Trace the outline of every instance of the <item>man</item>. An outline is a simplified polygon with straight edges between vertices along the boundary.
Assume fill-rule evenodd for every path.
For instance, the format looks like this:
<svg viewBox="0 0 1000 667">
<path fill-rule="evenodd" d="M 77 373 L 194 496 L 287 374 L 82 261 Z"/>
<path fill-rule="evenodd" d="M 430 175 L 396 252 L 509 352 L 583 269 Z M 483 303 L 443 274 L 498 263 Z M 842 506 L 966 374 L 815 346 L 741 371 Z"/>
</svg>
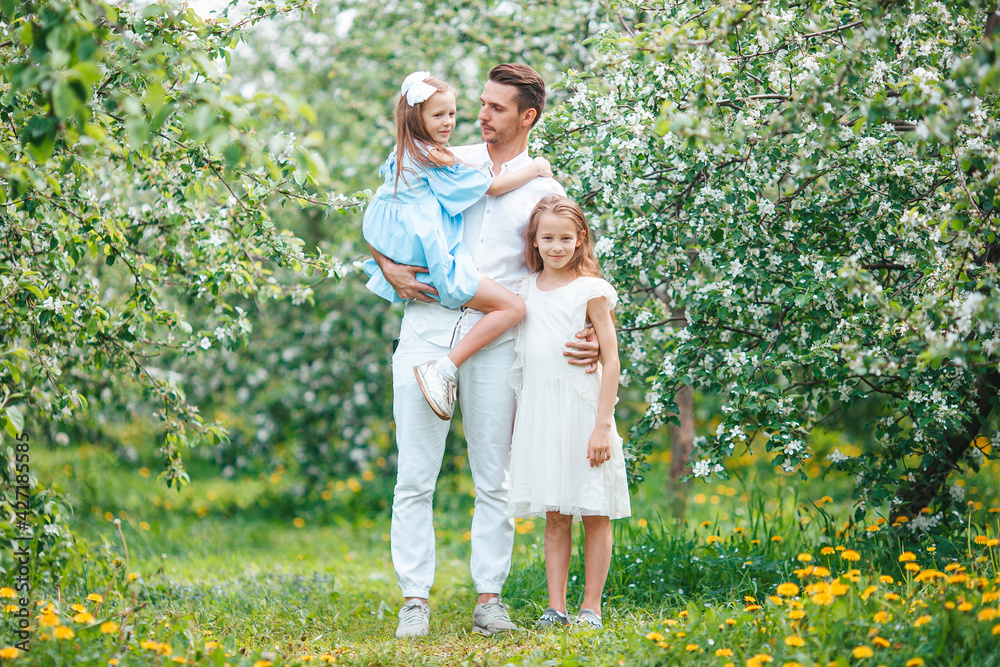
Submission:
<svg viewBox="0 0 1000 667">
<path fill-rule="evenodd" d="M 444 356 L 457 339 L 469 330 L 481 313 L 446 309 L 429 296 L 437 291 L 416 279 L 426 268 L 399 265 L 371 249 L 384 275 L 400 296 L 407 300 L 398 346 L 393 356 L 393 383 L 398 465 L 391 528 L 391 554 L 404 600 L 396 637 L 425 636 L 429 630 L 430 608 L 428 600 L 434 576 L 435 542 L 432 515 L 433 493 L 442 462 L 449 423 L 438 418 L 426 402 L 412 370 L 415 365 Z M 509 457 L 515 402 L 507 377 L 514 359 L 513 331 L 508 331 L 461 366 L 456 377 L 471 470 L 476 493 L 471 533 L 471 572 L 479 597 L 473 615 L 473 632 L 486 635 L 517 630 L 499 596 L 511 566 L 514 524 L 506 512 Z M 454 148 L 453 153 L 467 165 L 487 169 L 495 176 L 531 162 L 527 150 L 529 132 L 544 111 L 545 83 L 530 66 L 504 63 L 492 69 L 482 95 L 480 117 L 484 144 Z M 552 178 L 536 178 L 525 186 L 498 197 L 486 196 L 464 213 L 464 241 L 482 273 L 508 288 L 526 272 L 522 235 L 533 206 L 546 195 L 565 192 Z M 598 359 L 597 343 L 584 340 L 568 343 L 570 362 L 588 366 Z"/>
</svg>

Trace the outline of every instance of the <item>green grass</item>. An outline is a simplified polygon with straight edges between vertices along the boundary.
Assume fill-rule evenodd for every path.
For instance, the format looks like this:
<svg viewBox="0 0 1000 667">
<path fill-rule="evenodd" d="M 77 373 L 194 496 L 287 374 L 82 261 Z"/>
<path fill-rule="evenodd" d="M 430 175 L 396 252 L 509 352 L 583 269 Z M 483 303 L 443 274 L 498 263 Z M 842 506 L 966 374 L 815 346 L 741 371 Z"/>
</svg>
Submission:
<svg viewBox="0 0 1000 667">
<path fill-rule="evenodd" d="M 772 473 L 764 463 L 746 461 L 733 481 L 710 485 L 687 485 L 685 520 L 675 519 L 673 492 L 665 491 L 663 461 L 656 461 L 645 485 L 633 496 L 634 518 L 615 523 L 616 552 L 607 588 L 606 631 L 537 632 L 530 629 L 545 599 L 540 522 L 518 522 L 513 571 L 504 593 L 515 621 L 530 630 L 506 637 L 484 638 L 470 633 L 475 594 L 469 578 L 467 533 L 472 500 L 467 472 L 441 480 L 437 506 L 438 553 L 431 636 L 403 642 L 392 637 L 400 598 L 389 556 L 387 509 L 358 510 L 385 507 L 386 480 L 374 479 L 336 489 L 321 503 L 294 500 L 294 481 L 279 473 L 261 479 L 223 480 L 209 468 L 194 469 L 192 483 L 179 492 L 161 487 L 141 465 L 127 465 L 104 450 L 91 447 L 38 451 L 33 462 L 42 483 L 59 485 L 74 505 L 73 527 L 95 548 L 74 561 L 59 587 L 37 592 L 36 598 L 52 603 L 61 624 L 75 631 L 72 639 L 55 640 L 44 627 L 32 639 L 31 652 L 11 662 L 44 665 L 173 664 L 175 658 L 198 664 L 300 664 L 301 655 L 352 665 L 460 665 L 751 664 L 757 654 L 772 657 L 776 665 L 876 664 L 901 665 L 918 658 L 928 664 L 1000 665 L 997 587 L 998 549 L 973 544 L 974 536 L 997 537 L 997 514 L 970 509 L 971 526 L 954 537 L 899 542 L 907 531 L 867 533 L 864 526 L 843 529 L 851 512 L 848 480 L 815 478 L 804 484 Z M 952 584 L 940 579 L 918 584 L 896 559 L 902 549 L 914 549 L 921 568 L 942 570 L 952 561 L 964 568 L 974 583 Z M 812 602 L 804 587 L 824 581 L 844 581 L 847 589 L 826 606 Z M 798 621 L 788 600 L 768 601 L 782 582 L 797 582 L 808 617 Z M 802 552 L 833 572 L 830 577 L 797 576 Z M 967 482 L 971 501 L 996 478 L 990 466 Z M 570 607 L 582 597 L 582 565 L 577 557 L 571 570 Z M 857 550 L 858 562 L 819 552 L 825 544 Z M 97 620 L 75 623 L 71 604 L 82 604 Z M 880 609 L 891 611 L 894 620 L 879 625 L 872 620 Z M 852 657 L 855 646 L 871 646 L 874 658 Z M 123 627 L 103 635 L 98 625 L 108 619 Z M 784 643 L 788 636 L 802 637 L 802 648 Z M 94 592 L 106 598 L 100 605 L 84 598 Z M 8 646 L 11 627 L 8 618 L 1 629 Z M 890 649 L 871 643 L 884 635 Z M 893 577 L 892 585 L 878 581 L 879 574 Z M 925 610 L 932 619 L 914 625 Z"/>
</svg>

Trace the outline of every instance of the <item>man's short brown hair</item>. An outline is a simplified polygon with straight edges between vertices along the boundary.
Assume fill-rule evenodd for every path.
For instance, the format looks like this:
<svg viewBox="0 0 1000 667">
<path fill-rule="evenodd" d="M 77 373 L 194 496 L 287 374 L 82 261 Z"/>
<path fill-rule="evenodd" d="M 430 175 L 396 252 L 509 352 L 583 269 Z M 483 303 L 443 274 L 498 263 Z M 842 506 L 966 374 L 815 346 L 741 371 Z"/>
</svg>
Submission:
<svg viewBox="0 0 1000 667">
<path fill-rule="evenodd" d="M 493 68 L 489 74 L 489 80 L 500 84 L 515 86 L 518 90 L 517 95 L 518 112 L 522 113 L 529 109 L 536 109 L 536 114 L 532 126 L 536 123 L 541 116 L 544 109 L 546 100 L 545 83 L 539 74 L 532 68 L 526 65 L 511 63 L 504 63 Z"/>
</svg>

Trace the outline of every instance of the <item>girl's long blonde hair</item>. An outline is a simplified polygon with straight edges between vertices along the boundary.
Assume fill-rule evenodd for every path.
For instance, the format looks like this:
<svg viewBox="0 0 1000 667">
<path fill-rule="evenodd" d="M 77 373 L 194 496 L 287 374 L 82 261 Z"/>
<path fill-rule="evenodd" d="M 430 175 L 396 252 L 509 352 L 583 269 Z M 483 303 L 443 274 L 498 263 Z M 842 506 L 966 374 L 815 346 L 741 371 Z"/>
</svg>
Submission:
<svg viewBox="0 0 1000 667">
<path fill-rule="evenodd" d="M 400 94 L 395 109 L 394 115 L 397 131 L 397 148 L 395 186 L 397 190 L 400 177 L 407 183 L 404 173 L 407 169 L 403 166 L 405 156 L 417 164 L 427 169 L 440 167 L 444 164 L 453 164 L 455 159 L 449 150 L 436 144 L 430 136 L 423 122 L 422 111 L 423 102 L 417 103 L 411 106 L 407 101 L 405 95 Z M 432 86 L 439 92 L 447 92 L 456 93 L 455 89 L 446 82 L 438 78 L 428 77 L 423 81 Z M 433 159 L 429 153 L 433 148 L 438 153 L 437 160 Z"/>
<path fill-rule="evenodd" d="M 525 252 L 525 261 L 531 273 L 541 272 L 543 265 L 543 261 L 535 244 L 540 218 L 543 214 L 548 213 L 569 219 L 575 224 L 579 243 L 566 268 L 576 277 L 587 276 L 602 278 L 600 266 L 593 249 L 591 233 L 584 213 L 574 201 L 562 195 L 553 194 L 545 197 L 538 202 L 532 211 L 524 234 Z"/>
</svg>

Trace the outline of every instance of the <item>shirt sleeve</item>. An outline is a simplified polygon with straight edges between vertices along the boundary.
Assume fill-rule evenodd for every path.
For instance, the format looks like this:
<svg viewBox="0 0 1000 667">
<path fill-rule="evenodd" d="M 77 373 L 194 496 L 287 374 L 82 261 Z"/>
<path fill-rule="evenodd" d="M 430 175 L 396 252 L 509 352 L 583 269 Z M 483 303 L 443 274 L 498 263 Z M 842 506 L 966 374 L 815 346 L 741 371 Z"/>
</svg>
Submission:
<svg viewBox="0 0 1000 667">
<path fill-rule="evenodd" d="M 608 303 L 609 310 L 613 311 L 617 305 L 618 301 L 618 296 L 616 291 L 612 285 L 605 280 L 598 278 L 589 277 L 584 279 L 584 283 L 578 293 L 578 302 L 582 304 L 587 304 L 590 300 L 600 297 L 605 297 Z"/>
<path fill-rule="evenodd" d="M 449 215 L 456 216 L 480 200 L 492 184 L 492 177 L 463 164 L 456 164 L 452 166 L 445 166 L 423 170 L 427 183 L 435 197 Z"/>
</svg>

